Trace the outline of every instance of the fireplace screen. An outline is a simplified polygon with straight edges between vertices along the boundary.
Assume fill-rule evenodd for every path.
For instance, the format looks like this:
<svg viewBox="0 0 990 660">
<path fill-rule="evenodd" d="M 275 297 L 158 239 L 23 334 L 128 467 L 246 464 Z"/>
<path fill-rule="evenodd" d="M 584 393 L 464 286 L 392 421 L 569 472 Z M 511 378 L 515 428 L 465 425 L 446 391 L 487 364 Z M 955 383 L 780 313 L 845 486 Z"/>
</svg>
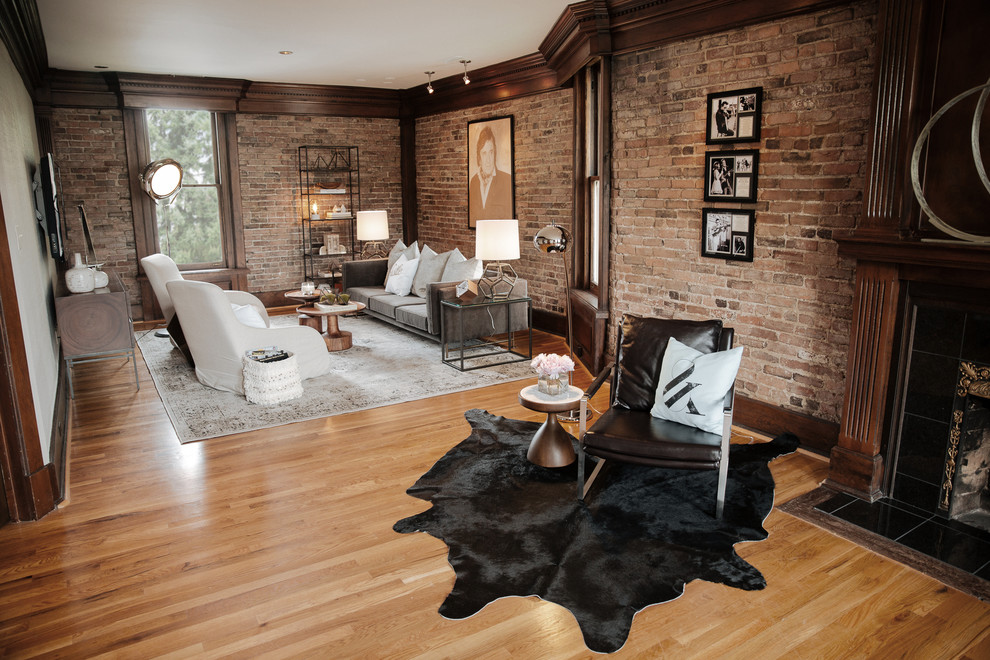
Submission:
<svg viewBox="0 0 990 660">
<path fill-rule="evenodd" d="M 978 366 L 969 362 L 961 362 L 953 406 L 939 504 L 939 510 L 950 518 L 990 531 L 990 486 L 987 481 L 990 470 L 990 367 Z"/>
</svg>

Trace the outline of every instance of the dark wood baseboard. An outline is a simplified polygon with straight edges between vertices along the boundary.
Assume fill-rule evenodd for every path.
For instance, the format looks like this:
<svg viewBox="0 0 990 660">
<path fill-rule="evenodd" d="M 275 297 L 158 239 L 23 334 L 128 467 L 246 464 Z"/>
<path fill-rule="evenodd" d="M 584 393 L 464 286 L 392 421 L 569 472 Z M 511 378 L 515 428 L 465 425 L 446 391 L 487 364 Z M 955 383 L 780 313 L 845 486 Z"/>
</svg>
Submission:
<svg viewBox="0 0 990 660">
<path fill-rule="evenodd" d="M 803 448 L 828 456 L 838 441 L 839 425 L 778 407 L 737 394 L 735 400 L 733 419 L 734 424 L 773 436 L 786 432 L 790 432 L 797 436 Z"/>
<path fill-rule="evenodd" d="M 68 374 L 64 359 L 60 361 L 54 409 L 52 419 L 52 429 L 49 448 L 49 456 L 55 481 L 54 500 L 56 505 L 65 499 L 67 480 L 68 432 L 69 426 L 68 417 L 69 411 Z"/>
<path fill-rule="evenodd" d="M 566 318 L 563 314 L 537 309 L 533 309 L 532 314 L 533 329 L 546 332 L 566 338 L 567 330 Z"/>
</svg>

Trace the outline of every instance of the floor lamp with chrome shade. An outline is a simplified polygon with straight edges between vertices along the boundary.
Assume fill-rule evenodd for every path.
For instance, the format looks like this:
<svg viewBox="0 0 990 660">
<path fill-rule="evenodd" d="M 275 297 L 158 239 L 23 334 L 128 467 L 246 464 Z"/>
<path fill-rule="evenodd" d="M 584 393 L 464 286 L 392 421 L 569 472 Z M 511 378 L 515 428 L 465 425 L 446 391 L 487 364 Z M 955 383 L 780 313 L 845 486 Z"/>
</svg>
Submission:
<svg viewBox="0 0 990 660">
<path fill-rule="evenodd" d="M 559 253 L 562 259 L 564 272 L 564 283 L 565 313 L 567 328 L 566 342 L 570 358 L 576 362 L 572 346 L 572 325 L 570 305 L 570 280 L 566 252 L 570 245 L 571 239 L 570 232 L 565 228 L 555 224 L 551 220 L 551 224 L 541 229 L 534 238 L 534 244 L 537 249 L 547 254 Z M 562 421 L 578 422 L 577 410 L 573 410 L 566 413 L 558 413 L 557 418 Z"/>
</svg>

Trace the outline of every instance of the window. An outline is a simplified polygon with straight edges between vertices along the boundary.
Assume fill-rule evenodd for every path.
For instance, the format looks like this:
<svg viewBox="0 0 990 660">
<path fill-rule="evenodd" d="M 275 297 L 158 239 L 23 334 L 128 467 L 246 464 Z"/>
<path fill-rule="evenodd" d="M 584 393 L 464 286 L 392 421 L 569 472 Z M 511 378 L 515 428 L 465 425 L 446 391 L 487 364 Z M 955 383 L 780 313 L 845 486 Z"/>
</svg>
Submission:
<svg viewBox="0 0 990 660">
<path fill-rule="evenodd" d="M 162 253 L 168 255 L 181 266 L 221 266 L 226 263 L 223 237 L 224 197 L 222 187 L 220 148 L 216 114 L 205 110 L 146 109 L 144 118 L 147 132 L 149 160 L 154 161 L 163 158 L 173 158 L 181 164 L 184 170 L 182 189 L 171 205 L 154 207 L 158 249 Z"/>
</svg>

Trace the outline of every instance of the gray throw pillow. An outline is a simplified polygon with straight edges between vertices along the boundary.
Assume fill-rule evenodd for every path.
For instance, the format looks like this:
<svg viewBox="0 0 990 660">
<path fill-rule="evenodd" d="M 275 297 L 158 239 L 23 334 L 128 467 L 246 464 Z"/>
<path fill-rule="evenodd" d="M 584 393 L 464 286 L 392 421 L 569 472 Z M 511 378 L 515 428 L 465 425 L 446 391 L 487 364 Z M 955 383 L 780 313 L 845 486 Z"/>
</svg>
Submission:
<svg viewBox="0 0 990 660">
<path fill-rule="evenodd" d="M 426 298 L 430 283 L 439 282 L 450 253 L 438 254 L 425 244 L 420 255 L 420 262 L 412 286 L 412 294 L 422 298 Z"/>
<path fill-rule="evenodd" d="M 448 282 L 459 282 L 465 280 L 475 280 L 480 278 L 483 273 L 483 265 L 480 259 L 475 258 L 463 260 L 458 262 L 454 260 L 452 255 L 448 260 L 443 273 L 441 281 Z"/>
</svg>

